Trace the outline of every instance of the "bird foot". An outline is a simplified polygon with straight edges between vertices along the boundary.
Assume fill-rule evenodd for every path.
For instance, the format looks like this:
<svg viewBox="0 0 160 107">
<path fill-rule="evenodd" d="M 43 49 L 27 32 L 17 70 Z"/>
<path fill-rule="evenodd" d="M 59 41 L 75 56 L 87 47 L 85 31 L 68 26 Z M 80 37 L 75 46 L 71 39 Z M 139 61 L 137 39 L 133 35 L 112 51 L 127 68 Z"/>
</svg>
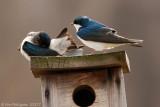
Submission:
<svg viewBox="0 0 160 107">
<path fill-rule="evenodd" d="M 94 55 L 95 53 L 95 51 L 93 49 L 92 52 L 89 54 L 85 54 L 88 55 Z"/>
</svg>

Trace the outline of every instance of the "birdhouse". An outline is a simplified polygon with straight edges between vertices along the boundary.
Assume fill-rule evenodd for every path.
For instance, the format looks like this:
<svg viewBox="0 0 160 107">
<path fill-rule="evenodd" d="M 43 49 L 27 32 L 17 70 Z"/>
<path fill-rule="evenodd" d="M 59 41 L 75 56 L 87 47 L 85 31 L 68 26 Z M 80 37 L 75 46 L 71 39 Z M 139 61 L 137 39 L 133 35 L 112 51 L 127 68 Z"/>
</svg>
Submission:
<svg viewBox="0 0 160 107">
<path fill-rule="evenodd" d="M 122 51 L 120 52 L 116 52 L 104 54 L 89 55 L 85 56 L 63 57 L 31 57 L 31 64 L 30 62 L 31 69 L 35 78 L 39 78 L 41 79 L 41 83 L 42 101 L 43 107 L 127 107 L 126 100 L 125 88 L 124 79 L 123 73 L 127 73 L 130 72 L 129 63 L 128 58 L 126 52 Z"/>
</svg>

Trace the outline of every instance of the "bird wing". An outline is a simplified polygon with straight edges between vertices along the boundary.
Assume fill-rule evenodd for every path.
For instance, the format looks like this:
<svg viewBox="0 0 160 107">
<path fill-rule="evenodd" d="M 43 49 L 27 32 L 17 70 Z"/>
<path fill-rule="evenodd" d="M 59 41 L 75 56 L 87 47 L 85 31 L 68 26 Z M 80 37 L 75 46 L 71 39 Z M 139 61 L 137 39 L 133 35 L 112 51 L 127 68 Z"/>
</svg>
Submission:
<svg viewBox="0 0 160 107">
<path fill-rule="evenodd" d="M 82 33 L 85 35 L 80 35 L 81 38 L 88 41 L 102 42 L 105 43 L 136 43 L 136 40 L 132 39 L 130 39 L 117 35 L 117 33 L 114 29 L 106 27 L 100 28 L 95 28 L 93 27 L 88 30 L 89 29 L 87 29 L 86 33 Z M 82 32 L 86 32 L 85 31 L 82 30 L 79 34 Z"/>
<path fill-rule="evenodd" d="M 65 37 L 68 30 L 67 28 L 64 28 L 61 32 L 56 38 L 60 38 Z"/>
<path fill-rule="evenodd" d="M 25 42 L 23 46 L 23 50 L 30 56 L 58 56 L 59 54 L 55 51 L 50 49 L 37 46 L 28 42 Z"/>
<path fill-rule="evenodd" d="M 71 42 L 67 40 L 68 38 L 67 37 L 63 37 L 63 38 L 52 39 L 50 45 L 50 47 L 49 48 L 53 50 L 55 50 L 59 53 L 61 54 L 65 53 L 68 48 L 71 44 Z"/>
<path fill-rule="evenodd" d="M 66 52 L 73 51 L 80 48 L 85 47 L 82 45 L 77 45 L 72 38 L 72 36 L 68 33 L 68 29 L 66 28 L 64 28 L 60 34 L 54 39 L 51 40 L 50 47 L 48 48 L 55 50 L 59 53 L 62 54 Z"/>
</svg>

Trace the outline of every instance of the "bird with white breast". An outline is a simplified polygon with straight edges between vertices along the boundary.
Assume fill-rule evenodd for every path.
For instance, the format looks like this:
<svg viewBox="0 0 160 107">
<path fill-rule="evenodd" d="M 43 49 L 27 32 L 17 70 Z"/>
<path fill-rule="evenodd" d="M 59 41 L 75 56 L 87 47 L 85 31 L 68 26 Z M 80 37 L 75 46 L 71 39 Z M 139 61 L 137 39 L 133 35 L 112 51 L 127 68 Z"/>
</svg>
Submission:
<svg viewBox="0 0 160 107">
<path fill-rule="evenodd" d="M 90 48 L 91 48 L 96 51 L 103 51 L 114 48 L 119 46 L 126 45 L 134 46 L 139 47 L 143 47 L 139 44 L 143 43 L 143 40 L 134 39 L 130 39 L 122 36 L 119 36 L 115 30 L 97 21 L 91 19 L 86 16 L 79 16 L 81 17 L 76 18 L 73 23 L 76 29 L 78 38 L 80 39 L 82 43 L 83 43 Z"/>
<path fill-rule="evenodd" d="M 71 37 L 71 36 L 68 32 L 67 28 L 66 28 L 62 30 L 62 31 L 56 38 L 52 39 L 50 37 L 47 33 L 43 32 L 32 32 L 28 33 L 24 40 L 22 42 L 19 48 L 19 50 L 24 57 L 29 61 L 31 56 L 60 56 L 65 55 L 66 52 L 74 51 L 75 50 L 80 49 L 85 46 L 81 45 L 77 45 Z"/>
</svg>

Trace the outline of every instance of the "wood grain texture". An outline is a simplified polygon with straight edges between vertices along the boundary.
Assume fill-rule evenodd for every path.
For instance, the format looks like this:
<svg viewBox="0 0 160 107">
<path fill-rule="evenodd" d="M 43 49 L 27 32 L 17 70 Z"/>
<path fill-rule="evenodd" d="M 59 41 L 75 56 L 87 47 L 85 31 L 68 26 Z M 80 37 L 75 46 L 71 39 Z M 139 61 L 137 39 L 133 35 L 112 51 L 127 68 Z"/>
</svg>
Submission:
<svg viewBox="0 0 160 107">
<path fill-rule="evenodd" d="M 83 85 L 87 85 L 91 87 L 94 90 L 96 98 L 95 99 L 94 103 L 90 106 L 88 107 L 127 107 L 126 100 L 125 90 L 123 72 L 121 66 L 117 68 L 110 68 L 106 69 L 94 70 L 93 69 L 86 72 L 76 72 L 64 73 L 60 73 L 48 75 L 43 75 L 41 76 L 42 90 L 42 99 L 43 107 L 80 107 L 76 105 L 73 100 L 73 93 L 75 89 L 79 86 Z"/>
<path fill-rule="evenodd" d="M 109 75 L 110 79 L 109 78 L 110 82 L 109 88 L 110 88 L 109 94 L 110 98 L 109 103 L 109 107 L 127 107 L 126 97 L 125 90 L 124 77 L 122 71 L 122 69 L 120 68 L 109 68 L 108 70 L 110 77 Z"/>
<path fill-rule="evenodd" d="M 31 60 L 30 67 L 34 76 L 34 77 L 39 78 L 41 74 L 42 75 L 49 74 L 69 72 L 78 72 L 82 70 L 97 69 L 103 68 L 116 67 L 122 67 L 124 73 L 126 73 L 130 72 L 130 68 L 129 61 L 127 55 L 125 51 L 119 51 L 121 52 L 116 52 L 104 54 L 100 54 L 92 55 L 83 56 L 65 57 L 39 57 L 41 56 L 35 57 L 31 57 Z"/>
</svg>

